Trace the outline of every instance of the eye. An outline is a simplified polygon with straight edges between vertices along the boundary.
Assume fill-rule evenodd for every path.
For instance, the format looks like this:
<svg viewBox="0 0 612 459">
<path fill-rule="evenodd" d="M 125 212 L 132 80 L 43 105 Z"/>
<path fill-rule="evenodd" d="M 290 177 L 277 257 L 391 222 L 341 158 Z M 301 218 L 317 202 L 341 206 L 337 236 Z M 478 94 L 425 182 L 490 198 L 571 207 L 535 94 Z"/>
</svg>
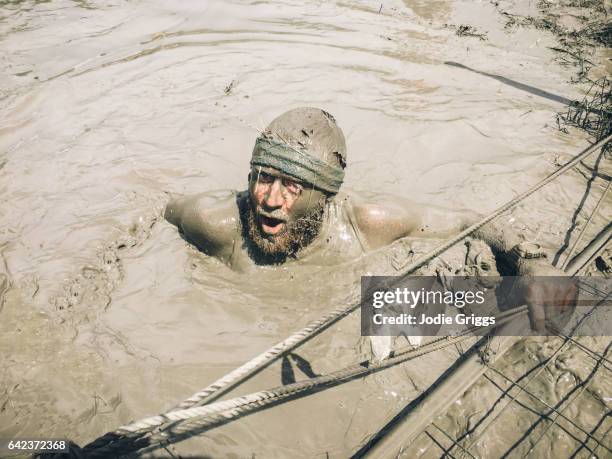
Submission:
<svg viewBox="0 0 612 459">
<path fill-rule="evenodd" d="M 297 195 L 302 191 L 303 187 L 302 185 L 297 182 L 290 179 L 284 179 L 283 182 L 284 187 L 291 193 L 295 195 Z"/>
<path fill-rule="evenodd" d="M 275 178 L 275 177 L 271 175 L 264 172 L 260 172 L 257 176 L 256 174 L 257 180 L 260 183 L 269 184 L 274 182 Z"/>
</svg>

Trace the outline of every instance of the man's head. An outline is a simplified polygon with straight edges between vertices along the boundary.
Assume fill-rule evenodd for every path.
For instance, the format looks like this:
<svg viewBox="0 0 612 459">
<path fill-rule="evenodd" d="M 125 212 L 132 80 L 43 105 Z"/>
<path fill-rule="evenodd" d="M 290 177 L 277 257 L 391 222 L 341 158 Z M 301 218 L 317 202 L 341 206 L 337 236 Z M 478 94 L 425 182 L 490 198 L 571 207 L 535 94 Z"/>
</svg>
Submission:
<svg viewBox="0 0 612 459">
<path fill-rule="evenodd" d="M 245 235 L 261 254 L 275 261 L 282 261 L 312 241 L 320 230 L 325 203 L 337 193 L 343 181 L 346 162 L 346 148 L 344 135 L 332 116 L 322 110 L 314 108 L 298 108 L 287 112 L 272 121 L 257 140 L 253 152 L 249 177 L 249 202 L 244 217 Z"/>
</svg>

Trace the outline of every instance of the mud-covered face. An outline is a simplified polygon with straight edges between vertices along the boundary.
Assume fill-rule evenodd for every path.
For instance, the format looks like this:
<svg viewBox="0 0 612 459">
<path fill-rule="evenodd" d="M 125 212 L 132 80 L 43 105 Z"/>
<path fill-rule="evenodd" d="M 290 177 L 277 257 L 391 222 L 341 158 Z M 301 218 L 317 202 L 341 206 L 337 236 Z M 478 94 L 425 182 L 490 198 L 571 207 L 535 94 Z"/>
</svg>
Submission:
<svg viewBox="0 0 612 459">
<path fill-rule="evenodd" d="M 314 189 L 312 185 L 301 182 L 292 177 L 272 168 L 254 167 L 250 175 L 249 191 L 251 202 L 256 212 L 256 220 L 262 232 L 267 236 L 273 237 L 282 233 L 286 228 L 288 223 L 293 222 L 310 214 L 325 201 L 325 195 L 321 191 Z"/>
<path fill-rule="evenodd" d="M 252 169 L 249 179 L 249 208 L 246 216 L 247 232 L 250 240 L 264 255 L 285 256 L 295 252 L 312 241 L 320 229 L 326 199 L 326 195 L 309 184 L 304 183 L 275 169 L 257 166 Z"/>
</svg>

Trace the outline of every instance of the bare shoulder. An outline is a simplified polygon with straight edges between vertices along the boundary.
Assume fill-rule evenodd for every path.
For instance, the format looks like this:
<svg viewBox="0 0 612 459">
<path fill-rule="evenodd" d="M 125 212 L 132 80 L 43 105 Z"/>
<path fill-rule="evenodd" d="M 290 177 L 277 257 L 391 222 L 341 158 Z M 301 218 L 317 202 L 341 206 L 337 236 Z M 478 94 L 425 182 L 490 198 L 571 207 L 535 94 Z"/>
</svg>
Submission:
<svg viewBox="0 0 612 459">
<path fill-rule="evenodd" d="M 372 249 L 384 246 L 398 239 L 409 235 L 417 229 L 421 222 L 419 209 L 417 205 L 407 200 L 395 196 L 385 195 L 361 195 L 351 194 L 349 200 L 352 213 L 359 229 Z"/>
<path fill-rule="evenodd" d="M 403 237 L 408 236 L 446 238 L 456 233 L 478 220 L 478 214 L 468 209 L 458 208 L 445 208 L 430 204 L 421 204 L 401 197 L 383 194 L 374 195 L 354 196 L 352 206 L 354 215 L 360 229 L 373 248 L 381 247 Z"/>
<path fill-rule="evenodd" d="M 212 255 L 221 255 L 232 247 L 238 231 L 239 217 L 236 201 L 238 193 L 231 191 L 215 191 L 174 199 L 166 206 L 165 217 L 168 221 L 181 229 L 187 238 L 196 244 L 199 248 Z"/>
</svg>

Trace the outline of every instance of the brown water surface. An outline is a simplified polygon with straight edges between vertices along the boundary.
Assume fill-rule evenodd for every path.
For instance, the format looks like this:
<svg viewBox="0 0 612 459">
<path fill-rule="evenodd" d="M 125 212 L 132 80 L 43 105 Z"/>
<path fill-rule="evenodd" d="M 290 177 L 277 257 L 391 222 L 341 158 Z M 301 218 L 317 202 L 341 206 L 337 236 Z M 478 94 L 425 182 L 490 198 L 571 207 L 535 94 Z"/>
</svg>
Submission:
<svg viewBox="0 0 612 459">
<path fill-rule="evenodd" d="M 349 152 L 346 187 L 356 191 L 378 190 L 449 208 L 489 212 L 554 170 L 561 161 L 587 145 L 579 132 L 561 133 L 556 128 L 554 113 L 564 107 L 537 89 L 566 98 L 578 97 L 580 88 L 567 83 L 572 72 L 555 64 L 549 48 L 555 39 L 539 31 L 508 34 L 493 7 L 486 2 L 446 1 L 384 1 L 340 1 L 82 1 L 55 0 L 46 2 L 3 2 L 0 8 L 0 194 L 0 250 L 9 284 L 0 311 L 0 436 L 68 436 L 81 445 L 129 421 L 163 411 L 280 340 L 329 309 L 357 299 L 360 275 L 391 273 L 401 244 L 342 268 L 290 265 L 240 275 L 194 249 L 159 215 L 169 195 L 245 187 L 250 154 L 257 131 L 285 109 L 304 105 L 321 107 L 333 114 L 346 134 Z M 441 373 L 458 354 L 454 350 L 249 417 L 176 446 L 181 453 L 205 452 L 214 457 L 326 457 L 346 457 Z M 584 176 L 576 171 L 558 180 L 505 219 L 530 236 L 559 248 L 586 187 Z M 297 351 L 320 375 L 360 358 L 358 317 L 352 317 Z M 237 390 L 241 393 L 280 384 L 280 363 Z M 488 31 L 489 41 L 458 37 L 445 25 L 468 21 Z M 612 206 L 606 205 L 594 227 L 612 219 Z M 585 213 L 597 201 L 599 191 L 585 203 Z M 445 64 L 450 60 L 483 73 Z"/>
</svg>

